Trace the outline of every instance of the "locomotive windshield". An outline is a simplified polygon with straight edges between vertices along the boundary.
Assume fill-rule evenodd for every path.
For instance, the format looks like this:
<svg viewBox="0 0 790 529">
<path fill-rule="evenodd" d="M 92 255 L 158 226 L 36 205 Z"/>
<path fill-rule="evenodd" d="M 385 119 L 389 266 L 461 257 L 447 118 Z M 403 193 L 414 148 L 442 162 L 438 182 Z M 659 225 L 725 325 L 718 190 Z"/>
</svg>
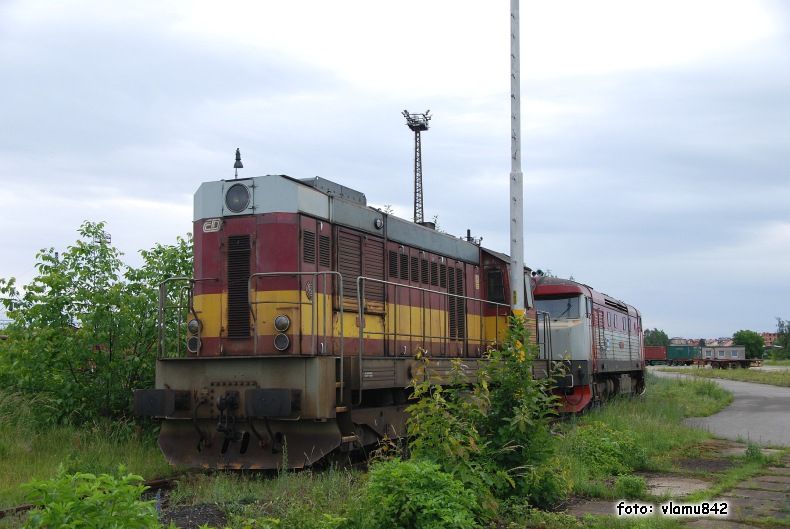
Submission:
<svg viewBox="0 0 790 529">
<path fill-rule="evenodd" d="M 580 317 L 579 302 L 580 298 L 578 296 L 574 297 L 550 298 L 535 299 L 536 310 L 549 313 L 552 320 L 569 319 L 577 319 Z"/>
</svg>

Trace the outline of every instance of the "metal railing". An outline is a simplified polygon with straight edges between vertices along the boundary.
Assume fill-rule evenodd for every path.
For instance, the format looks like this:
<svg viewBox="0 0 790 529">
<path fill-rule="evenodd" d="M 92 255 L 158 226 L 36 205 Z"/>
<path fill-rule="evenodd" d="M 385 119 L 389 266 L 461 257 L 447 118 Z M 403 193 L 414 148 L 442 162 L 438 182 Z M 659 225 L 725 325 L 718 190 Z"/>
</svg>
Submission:
<svg viewBox="0 0 790 529">
<path fill-rule="evenodd" d="M 552 343 L 551 336 L 551 314 L 544 311 L 536 311 L 536 324 L 537 332 L 536 341 L 539 348 L 539 357 L 550 362 L 553 361 Z"/>
<path fill-rule="evenodd" d="M 167 347 L 168 332 L 171 326 L 175 329 L 176 353 L 166 355 L 171 358 L 179 358 L 186 355 L 186 341 L 188 336 L 187 327 L 187 315 L 192 314 L 199 319 L 198 313 L 195 309 L 193 303 L 193 291 L 195 283 L 205 281 L 216 281 L 216 278 L 204 278 L 196 279 L 185 277 L 171 277 L 159 283 L 159 302 L 157 324 L 157 343 L 158 357 L 162 358 L 165 354 Z M 179 291 L 174 301 L 169 303 L 170 298 L 167 287 L 171 283 L 187 283 Z M 173 310 L 178 311 L 173 319 L 168 318 L 168 313 Z M 182 354 L 182 345 L 184 350 Z"/>
<path fill-rule="evenodd" d="M 195 281 L 188 277 L 171 277 L 159 283 L 159 302 L 157 328 L 158 338 L 158 358 L 164 357 L 167 346 L 168 331 L 170 327 L 169 323 L 175 325 L 175 339 L 176 347 L 175 358 L 182 357 L 182 344 L 186 355 L 187 322 L 184 313 L 194 312 L 192 305 L 192 293 Z M 169 303 L 168 287 L 169 283 L 187 283 L 186 287 L 182 286 L 173 303 Z M 177 317 L 171 322 L 167 314 L 173 310 L 178 311 Z M 182 341 L 182 329 L 184 338 Z M 172 357 L 172 353 L 167 356 Z"/>
<path fill-rule="evenodd" d="M 464 351 L 468 351 L 470 344 L 481 346 L 494 346 L 498 344 L 500 316 L 508 317 L 510 313 L 510 305 L 477 298 L 388 281 L 375 278 L 360 276 L 357 280 L 357 300 L 359 323 L 358 369 L 360 400 L 364 383 L 362 368 L 362 358 L 365 336 L 381 336 L 385 343 L 389 338 L 396 342 L 400 338 L 421 341 L 424 346 L 427 341 L 440 342 L 444 349 L 450 341 L 463 342 Z M 380 332 L 365 330 L 365 282 L 381 284 L 385 290 L 388 285 L 394 287 L 394 299 L 389 300 L 394 312 L 385 316 L 384 330 Z M 409 333 L 399 332 L 398 325 L 398 312 L 400 305 L 398 301 L 398 289 L 408 289 L 407 296 L 413 291 L 418 292 L 421 297 L 419 320 L 422 332 L 418 334 L 412 332 L 410 318 Z M 449 336 L 450 300 L 466 304 L 461 312 L 464 319 L 463 336 L 454 338 Z M 479 310 L 479 337 L 470 339 L 468 329 L 468 303 L 477 303 Z M 483 306 L 491 306 L 496 308 L 493 340 L 486 337 L 485 316 L 483 310 Z M 439 325 L 438 334 L 433 334 L 433 330 L 426 332 L 426 323 L 430 326 L 431 317 L 425 314 L 433 310 L 444 311 Z M 394 330 L 388 331 L 386 321 L 388 319 L 395 322 Z M 432 295 L 438 295 L 438 306 L 432 306 Z M 411 312 L 414 306 L 408 302 L 405 309 Z"/>
</svg>

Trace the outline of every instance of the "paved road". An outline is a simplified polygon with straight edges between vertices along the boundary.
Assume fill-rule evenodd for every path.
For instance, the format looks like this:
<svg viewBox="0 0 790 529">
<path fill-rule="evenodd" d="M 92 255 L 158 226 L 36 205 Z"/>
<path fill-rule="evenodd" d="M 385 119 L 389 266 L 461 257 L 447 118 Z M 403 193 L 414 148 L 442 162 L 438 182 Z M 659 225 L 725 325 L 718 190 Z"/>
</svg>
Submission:
<svg viewBox="0 0 790 529">
<path fill-rule="evenodd" d="M 719 379 L 706 379 L 716 382 L 733 394 L 734 399 L 732 404 L 720 412 L 709 417 L 686 419 L 689 425 L 705 429 L 719 437 L 734 440 L 750 440 L 761 445 L 790 446 L 790 388 Z M 687 377 L 683 375 L 652 370 L 655 375 L 662 377 Z"/>
</svg>

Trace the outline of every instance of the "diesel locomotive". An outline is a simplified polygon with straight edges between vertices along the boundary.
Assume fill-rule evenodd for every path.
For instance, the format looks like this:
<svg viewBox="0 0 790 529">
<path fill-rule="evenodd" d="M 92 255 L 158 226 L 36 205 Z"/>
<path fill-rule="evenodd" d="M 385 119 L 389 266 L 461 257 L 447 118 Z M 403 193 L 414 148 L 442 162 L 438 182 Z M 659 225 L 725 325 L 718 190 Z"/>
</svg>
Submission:
<svg viewBox="0 0 790 529">
<path fill-rule="evenodd" d="M 568 280 L 550 277 L 537 277 L 534 289 L 535 307 L 548 319 L 548 348 L 552 357 L 567 361 L 569 375 L 573 380 L 563 388 L 563 412 L 578 412 L 595 402 L 601 402 L 619 393 L 631 393 L 638 394 L 644 391 L 644 374 L 645 366 L 641 314 L 634 307 L 583 284 Z"/>
<path fill-rule="evenodd" d="M 365 194 L 321 178 L 296 179 L 282 174 L 203 183 L 194 196 L 194 277 L 169 279 L 160 285 L 159 346 L 154 389 L 135 390 L 135 413 L 161 419 L 159 446 L 171 464 L 189 467 L 266 469 L 308 466 L 332 453 L 404 435 L 409 382 L 419 366 L 414 353 L 422 349 L 431 357 L 430 370 L 435 380 L 449 380 L 453 359 L 460 358 L 472 374 L 489 348 L 503 341 L 510 313 L 509 256 L 484 248 L 470 237 L 457 238 L 435 230 L 431 223 L 417 224 L 368 206 Z M 541 354 L 535 365 L 537 376 L 545 376 L 554 362 L 566 362 L 568 375 L 557 384 L 568 411 L 576 411 L 615 392 L 636 390 L 642 382 L 641 322 L 635 309 L 578 284 L 535 278 L 525 281 L 526 320 Z M 627 329 L 604 326 L 601 314 L 615 316 L 628 319 Z"/>
</svg>

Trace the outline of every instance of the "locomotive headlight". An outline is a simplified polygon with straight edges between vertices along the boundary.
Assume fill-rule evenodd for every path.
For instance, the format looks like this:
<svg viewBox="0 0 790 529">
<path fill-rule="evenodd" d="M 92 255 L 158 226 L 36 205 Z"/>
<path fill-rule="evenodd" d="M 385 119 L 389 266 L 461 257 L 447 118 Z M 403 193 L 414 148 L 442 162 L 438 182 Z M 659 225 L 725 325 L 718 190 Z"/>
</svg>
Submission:
<svg viewBox="0 0 790 529">
<path fill-rule="evenodd" d="M 274 321 L 274 326 L 277 331 L 281 332 L 285 332 L 290 326 L 290 318 L 286 315 L 278 315 Z"/>
<path fill-rule="evenodd" d="M 229 210 L 235 213 L 239 213 L 245 210 L 249 206 L 250 200 L 250 194 L 248 189 L 245 185 L 237 183 L 231 186 L 226 193 L 225 198 L 225 204 Z"/>
<path fill-rule="evenodd" d="M 277 334 L 274 338 L 274 347 L 279 351 L 284 351 L 289 347 L 290 341 L 287 335 L 283 334 Z"/>
<path fill-rule="evenodd" d="M 197 319 L 191 319 L 187 324 L 187 328 L 190 333 L 195 335 L 199 334 L 199 333 L 201 329 L 201 324 L 199 320 Z"/>
<path fill-rule="evenodd" d="M 186 345 L 187 345 L 187 350 L 191 353 L 196 353 L 200 350 L 201 342 L 199 338 L 195 336 L 188 338 Z"/>
</svg>

